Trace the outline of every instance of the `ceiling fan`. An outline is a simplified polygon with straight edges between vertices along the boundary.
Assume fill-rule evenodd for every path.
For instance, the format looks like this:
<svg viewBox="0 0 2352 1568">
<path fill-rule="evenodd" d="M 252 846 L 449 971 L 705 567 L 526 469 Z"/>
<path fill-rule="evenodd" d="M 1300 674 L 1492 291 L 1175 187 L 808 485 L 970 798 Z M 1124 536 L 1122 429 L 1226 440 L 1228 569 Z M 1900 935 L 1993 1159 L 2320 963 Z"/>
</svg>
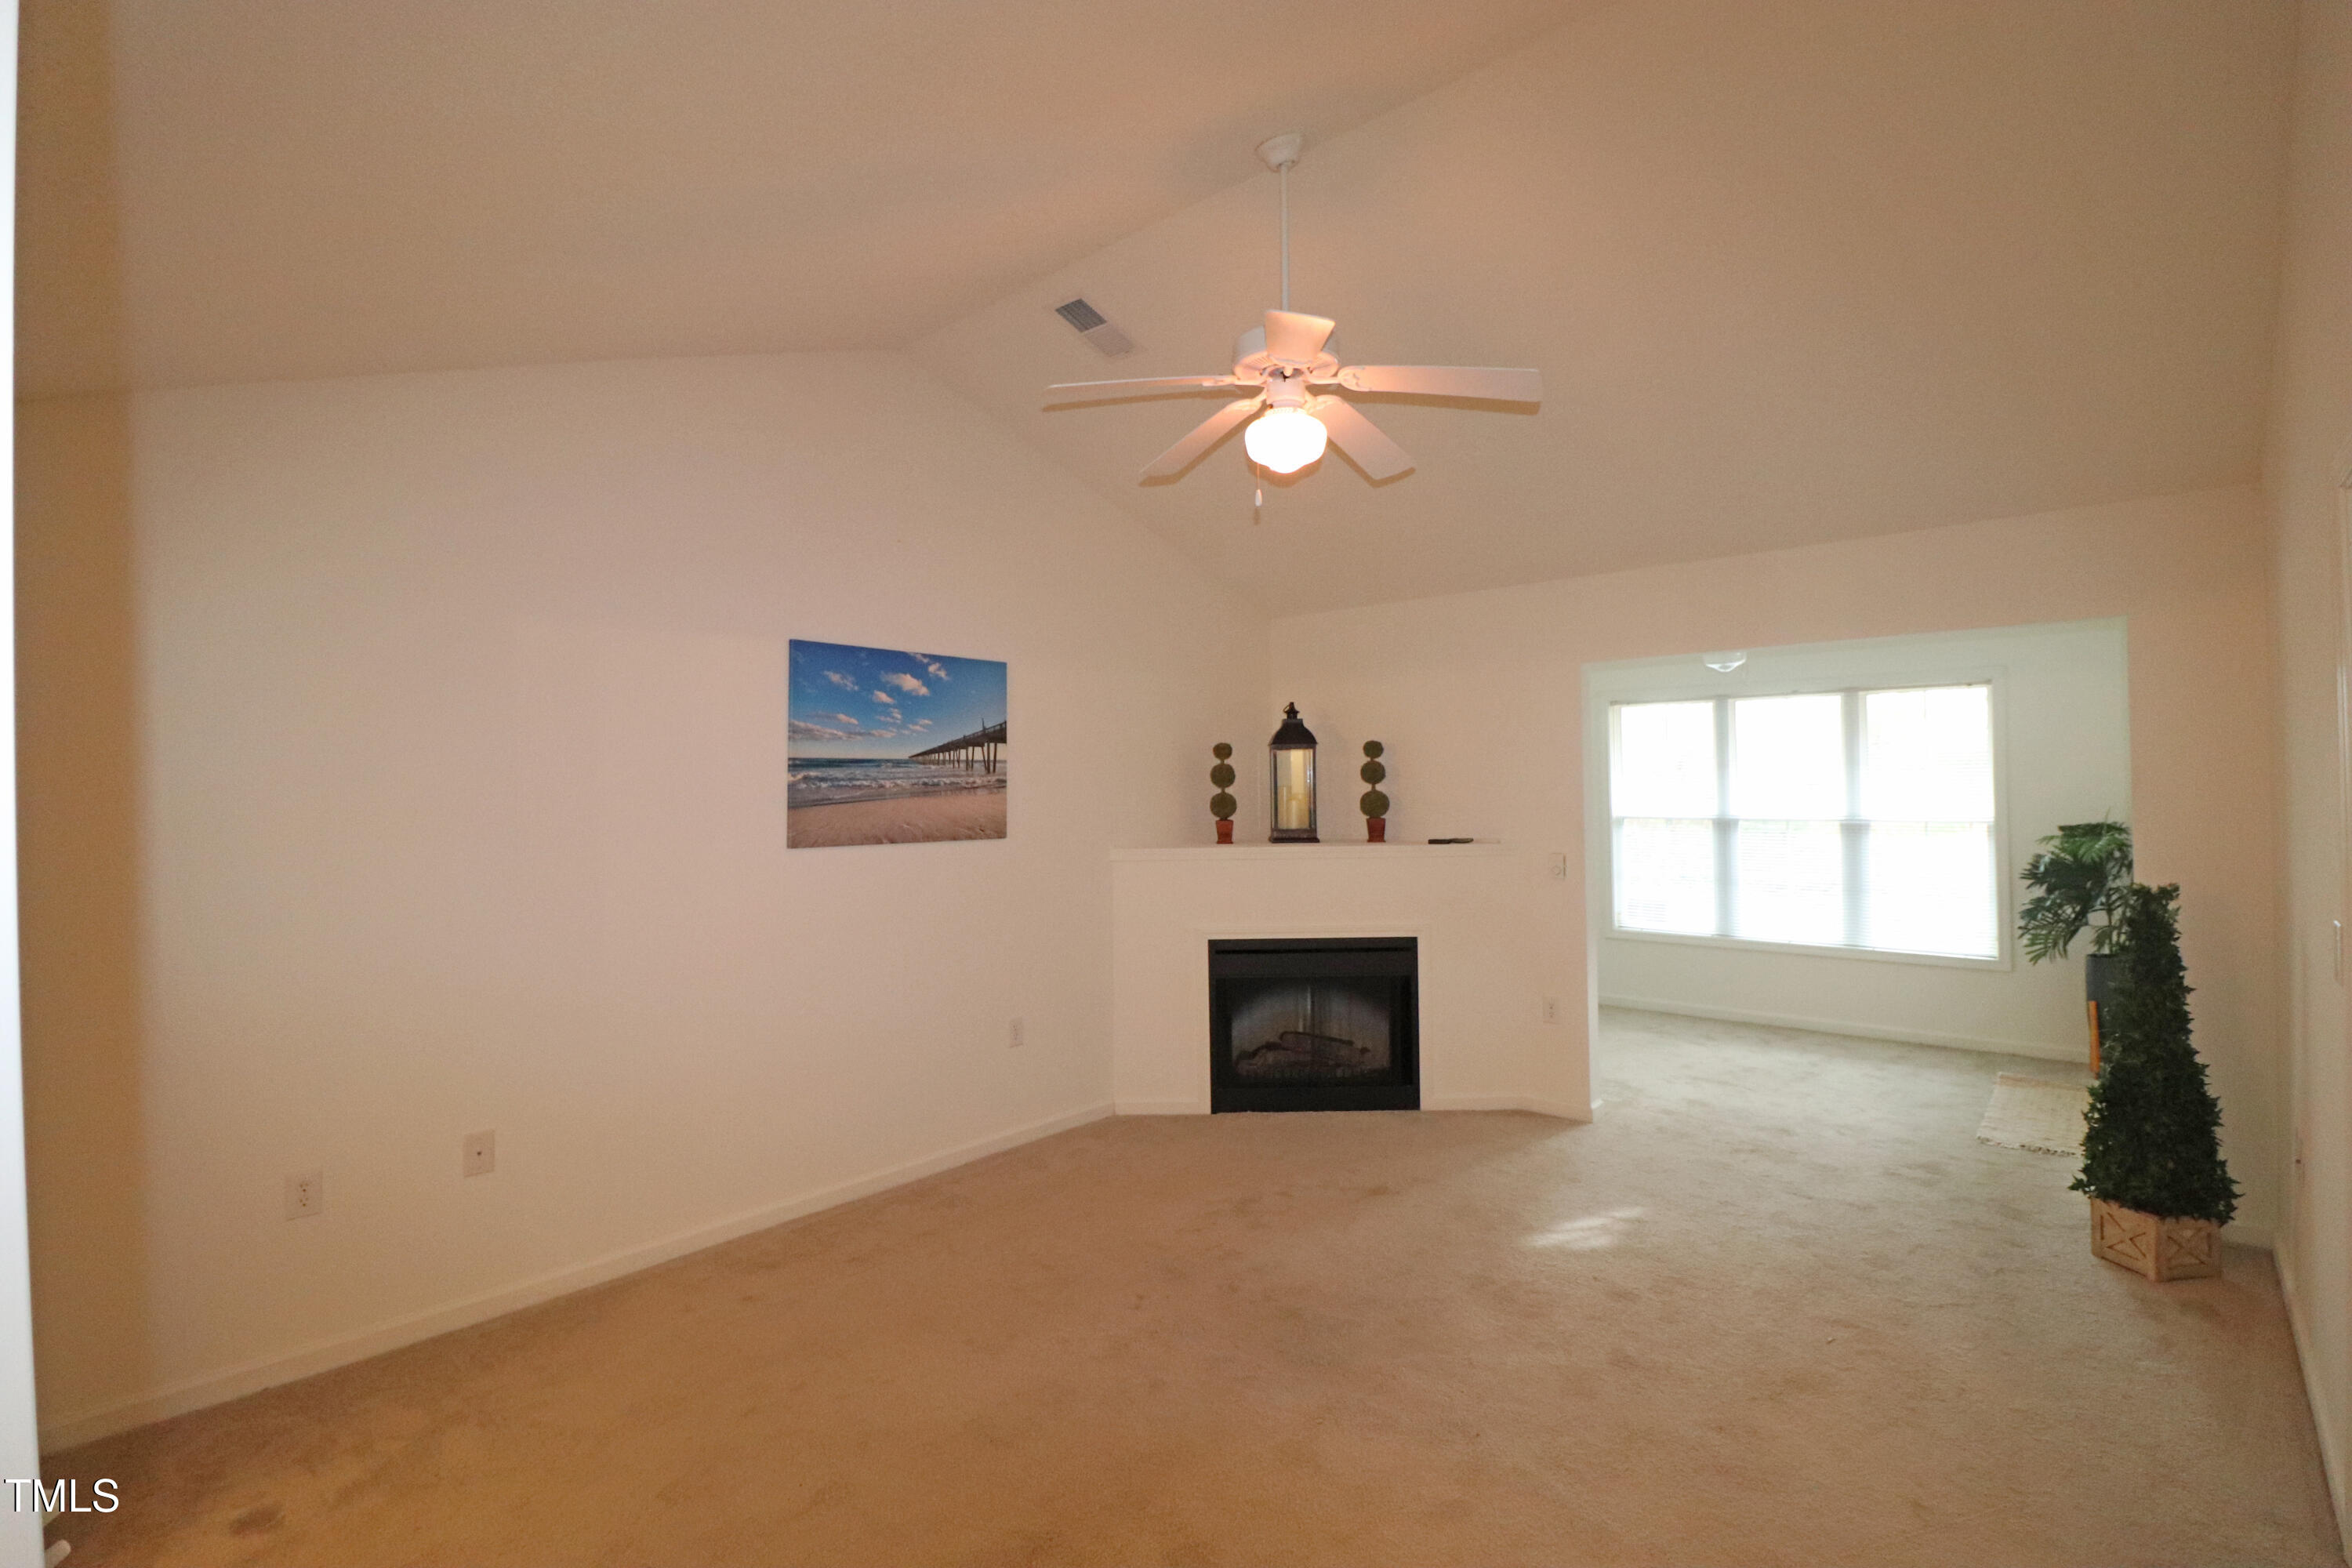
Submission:
<svg viewBox="0 0 2352 1568">
<path fill-rule="evenodd" d="M 1265 311 L 1263 325 L 1244 331 L 1236 342 L 1234 365 L 1229 374 L 1055 384 L 1048 392 L 1109 396 L 1235 387 L 1251 389 L 1249 395 L 1229 403 L 1159 456 L 1141 472 L 1145 480 L 1177 477 L 1236 426 L 1248 422 L 1244 443 L 1251 461 L 1276 474 L 1295 473 L 1321 458 L 1328 443 L 1335 444 L 1375 482 L 1410 471 L 1414 460 L 1335 391 L 1410 394 L 1431 397 L 1535 403 L 1541 401 L 1540 375 L 1536 370 L 1434 366 L 1342 365 L 1329 348 L 1334 321 L 1290 310 L 1287 175 L 1303 148 L 1303 135 L 1293 132 L 1273 137 L 1255 149 L 1260 158 L 1281 176 L 1281 309 Z"/>
</svg>

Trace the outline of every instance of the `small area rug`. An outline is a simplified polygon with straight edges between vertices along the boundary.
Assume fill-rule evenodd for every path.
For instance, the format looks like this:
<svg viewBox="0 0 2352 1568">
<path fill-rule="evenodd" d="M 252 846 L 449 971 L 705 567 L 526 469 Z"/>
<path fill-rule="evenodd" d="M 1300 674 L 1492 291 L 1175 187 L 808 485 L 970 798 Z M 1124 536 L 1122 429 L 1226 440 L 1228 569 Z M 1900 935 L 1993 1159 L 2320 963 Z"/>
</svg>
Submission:
<svg viewBox="0 0 2352 1568">
<path fill-rule="evenodd" d="M 1990 1105 L 1975 1135 L 1980 1142 L 2052 1154 L 2080 1154 L 2088 1094 L 2084 1084 L 2051 1081 L 2011 1073 L 1998 1074 Z"/>
</svg>

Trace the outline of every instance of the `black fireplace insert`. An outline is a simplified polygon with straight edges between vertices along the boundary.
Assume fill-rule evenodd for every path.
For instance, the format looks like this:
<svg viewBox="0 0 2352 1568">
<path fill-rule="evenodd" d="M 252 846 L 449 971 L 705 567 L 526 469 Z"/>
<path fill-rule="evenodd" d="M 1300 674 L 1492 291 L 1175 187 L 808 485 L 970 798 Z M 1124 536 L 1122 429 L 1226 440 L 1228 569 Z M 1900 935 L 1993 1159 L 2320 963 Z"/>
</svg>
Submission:
<svg viewBox="0 0 2352 1568">
<path fill-rule="evenodd" d="M 1213 941 L 1210 942 L 1212 1108 L 1214 1112 L 1419 1109 L 1416 938 L 1399 937 Z"/>
</svg>

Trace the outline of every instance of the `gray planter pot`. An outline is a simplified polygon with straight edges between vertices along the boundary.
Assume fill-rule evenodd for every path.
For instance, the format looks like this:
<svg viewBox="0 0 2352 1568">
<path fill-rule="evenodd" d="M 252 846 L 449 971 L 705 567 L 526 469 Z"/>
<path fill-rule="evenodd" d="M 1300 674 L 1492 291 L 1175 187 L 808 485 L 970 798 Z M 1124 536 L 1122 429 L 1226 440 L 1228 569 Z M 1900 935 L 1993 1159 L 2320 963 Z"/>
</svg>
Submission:
<svg viewBox="0 0 2352 1568">
<path fill-rule="evenodd" d="M 2113 1000 L 2116 968 L 2116 954 L 2093 952 L 2086 955 L 2084 974 L 2086 1000 L 2099 1005 L 2103 1016 Z"/>
</svg>

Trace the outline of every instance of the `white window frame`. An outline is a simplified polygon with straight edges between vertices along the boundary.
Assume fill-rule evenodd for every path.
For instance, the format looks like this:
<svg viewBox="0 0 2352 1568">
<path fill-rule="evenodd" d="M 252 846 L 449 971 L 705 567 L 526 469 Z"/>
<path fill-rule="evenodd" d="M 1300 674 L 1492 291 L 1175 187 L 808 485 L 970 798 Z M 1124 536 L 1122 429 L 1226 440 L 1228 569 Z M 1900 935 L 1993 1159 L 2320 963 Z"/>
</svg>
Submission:
<svg viewBox="0 0 2352 1568">
<path fill-rule="evenodd" d="M 1748 683 L 1613 690 L 1592 705 L 1599 762 L 1594 841 L 1601 847 L 1598 899 L 1602 932 L 1612 940 L 1992 972 L 2013 970 L 2014 879 L 2009 875 L 2005 708 L 2002 672 L 1987 670 L 1931 675 L 1913 673 L 1869 682 L 1805 680 Z M 1794 943 L 1714 934 L 1653 931 L 1618 925 L 1615 876 L 1619 819 L 1614 808 L 1616 710 L 1621 706 L 1662 702 L 1716 702 L 1717 811 L 1715 816 L 1717 868 L 1723 864 L 1723 837 L 1740 819 L 1727 815 L 1730 759 L 1726 732 L 1732 701 L 1750 698 L 1836 694 L 1843 700 L 1850 815 L 1844 819 L 1846 926 L 1856 930 L 1860 889 L 1853 871 L 1865 822 L 1853 817 L 1861 752 L 1855 743 L 1864 693 L 1972 685 L 1987 687 L 1994 794 L 1990 837 L 1993 865 L 1996 953 L 1990 957 L 1906 952 L 1838 944 Z M 1718 875 L 1717 900 L 1731 895 Z"/>
</svg>

